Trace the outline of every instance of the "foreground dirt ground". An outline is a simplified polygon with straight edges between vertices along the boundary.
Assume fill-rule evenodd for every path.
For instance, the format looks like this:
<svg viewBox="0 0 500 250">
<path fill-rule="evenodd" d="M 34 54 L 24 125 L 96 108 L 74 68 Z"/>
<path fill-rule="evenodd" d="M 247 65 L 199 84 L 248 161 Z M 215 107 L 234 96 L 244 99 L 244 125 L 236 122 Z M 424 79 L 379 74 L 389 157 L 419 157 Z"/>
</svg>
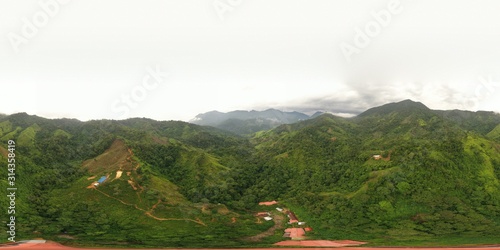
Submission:
<svg viewBox="0 0 500 250">
<path fill-rule="evenodd" d="M 110 250 L 110 248 L 75 248 L 63 246 L 57 243 L 51 242 L 47 242 L 45 243 L 24 243 L 15 245 L 5 246 L 5 245 L 0 247 L 1 250 L 13 249 L 18 250 Z M 319 249 L 325 250 L 408 250 L 408 248 L 398 248 L 394 247 L 386 248 L 379 248 L 357 247 L 322 247 Z M 500 246 L 495 246 L 491 247 L 468 247 L 446 248 L 410 248 L 413 250 L 437 250 L 435 249 L 444 250 L 500 250 Z M 286 250 L 309 249 L 317 249 L 319 248 L 295 248 L 277 247 L 275 248 L 261 248 L 237 249 L 240 250 Z M 159 248 L 155 249 L 146 249 L 149 250 L 163 250 L 167 249 L 167 248 Z M 187 249 L 178 249 L 168 248 L 168 250 L 185 250 Z M 228 250 L 226 249 L 211 249 L 214 250 Z M 128 250 L 123 248 L 119 248 L 122 250 Z M 129 249 L 132 250 L 139 250 L 137 249 Z"/>
<path fill-rule="evenodd" d="M 337 248 L 341 247 L 356 246 L 360 246 L 364 244 L 366 244 L 366 242 L 353 241 L 347 240 L 338 241 L 320 240 L 302 240 L 298 241 L 294 240 L 287 240 L 289 241 L 285 241 L 279 242 L 273 245 L 280 246 L 292 246 L 313 247 L 335 247 Z"/>
</svg>

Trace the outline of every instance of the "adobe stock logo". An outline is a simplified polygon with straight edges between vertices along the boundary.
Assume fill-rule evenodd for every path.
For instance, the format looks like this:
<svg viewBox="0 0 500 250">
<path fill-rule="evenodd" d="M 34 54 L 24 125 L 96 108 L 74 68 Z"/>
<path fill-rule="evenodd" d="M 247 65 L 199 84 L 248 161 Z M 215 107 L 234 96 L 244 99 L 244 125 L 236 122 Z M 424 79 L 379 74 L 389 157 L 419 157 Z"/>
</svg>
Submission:
<svg viewBox="0 0 500 250">
<path fill-rule="evenodd" d="M 500 82 L 499 82 L 495 80 L 493 75 L 488 75 L 488 77 L 480 76 L 478 78 L 479 82 L 476 86 L 474 93 L 473 92 L 474 96 L 468 99 L 464 104 L 464 108 L 468 109 L 472 109 L 475 110 L 479 108 L 479 103 L 483 100 L 490 97 L 495 93 L 497 92 L 497 88 L 500 88 Z"/>
<path fill-rule="evenodd" d="M 155 65 L 155 69 L 149 67 L 146 69 L 147 73 L 143 78 L 141 83 L 135 86 L 127 93 L 122 94 L 120 98 L 114 101 L 111 108 L 113 112 L 119 114 L 119 119 L 125 119 L 129 117 L 131 110 L 137 108 L 141 102 L 142 102 L 148 97 L 149 93 L 157 89 L 160 84 L 164 83 L 164 79 L 166 79 L 169 74 L 165 72 L 162 72 L 159 65 Z"/>
<path fill-rule="evenodd" d="M 340 48 L 345 58 L 349 62 L 351 62 L 353 54 L 358 54 L 371 43 L 371 39 L 375 38 L 382 32 L 383 28 L 387 27 L 391 22 L 393 16 L 401 13 L 403 9 L 399 0 L 393 0 L 387 4 L 387 8 L 379 11 L 371 11 L 370 13 L 373 19 L 366 23 L 364 29 L 358 28 L 360 27 L 355 27 L 355 33 L 352 45 L 344 41 L 340 44 Z"/>
<path fill-rule="evenodd" d="M 37 3 L 41 9 L 36 12 L 33 15 L 31 19 L 24 17 L 21 20 L 23 23 L 19 34 L 14 32 L 9 32 L 7 35 L 8 40 L 9 40 L 12 47 L 16 53 L 19 53 L 21 44 L 25 44 L 24 45 L 28 44 L 29 40 L 37 36 L 39 30 L 47 26 L 52 18 L 53 18 L 58 14 L 60 10 L 62 5 L 66 5 L 70 0 L 41 0 Z"/>
<path fill-rule="evenodd" d="M 213 6 L 218 16 L 221 21 L 224 21 L 226 13 L 234 11 L 234 9 L 238 6 L 242 4 L 243 0 L 214 0 L 213 2 Z"/>
</svg>

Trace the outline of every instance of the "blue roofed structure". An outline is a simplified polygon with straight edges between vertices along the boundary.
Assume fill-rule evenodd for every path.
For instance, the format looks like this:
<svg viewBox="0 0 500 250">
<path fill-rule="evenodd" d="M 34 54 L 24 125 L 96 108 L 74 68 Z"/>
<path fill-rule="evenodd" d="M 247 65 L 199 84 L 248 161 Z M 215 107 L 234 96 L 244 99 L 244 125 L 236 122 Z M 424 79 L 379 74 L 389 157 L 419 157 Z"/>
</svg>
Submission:
<svg viewBox="0 0 500 250">
<path fill-rule="evenodd" d="M 102 176 L 97 182 L 100 184 L 101 184 L 108 178 L 106 176 Z"/>
</svg>

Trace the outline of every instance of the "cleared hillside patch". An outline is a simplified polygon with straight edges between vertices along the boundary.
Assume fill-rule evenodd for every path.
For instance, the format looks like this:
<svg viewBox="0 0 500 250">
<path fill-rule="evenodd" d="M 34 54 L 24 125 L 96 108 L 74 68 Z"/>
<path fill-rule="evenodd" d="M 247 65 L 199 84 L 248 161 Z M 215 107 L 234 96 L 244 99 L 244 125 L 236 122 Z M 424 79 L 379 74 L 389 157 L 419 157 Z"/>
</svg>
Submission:
<svg viewBox="0 0 500 250">
<path fill-rule="evenodd" d="M 102 154 L 92 159 L 83 162 L 83 168 L 89 171 L 89 173 L 94 174 L 105 172 L 108 173 L 114 172 L 119 170 L 124 171 L 132 171 L 138 164 L 131 159 L 133 155 L 129 149 L 122 140 L 115 140 L 109 148 Z"/>
</svg>

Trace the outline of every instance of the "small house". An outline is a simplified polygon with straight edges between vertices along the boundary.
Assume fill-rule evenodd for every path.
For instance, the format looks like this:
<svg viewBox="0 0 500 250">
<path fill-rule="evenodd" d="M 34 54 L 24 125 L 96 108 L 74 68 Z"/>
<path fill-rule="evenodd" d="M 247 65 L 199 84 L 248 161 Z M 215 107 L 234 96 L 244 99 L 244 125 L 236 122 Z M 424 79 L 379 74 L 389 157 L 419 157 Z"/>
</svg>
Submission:
<svg viewBox="0 0 500 250">
<path fill-rule="evenodd" d="M 102 176 L 97 182 L 99 184 L 101 184 L 106 181 L 107 177 L 106 176 Z"/>
<path fill-rule="evenodd" d="M 278 203 L 277 201 L 273 200 L 274 201 L 260 202 L 259 205 L 264 206 L 270 206 L 274 205 Z"/>
<path fill-rule="evenodd" d="M 382 159 L 382 156 L 380 155 L 373 155 L 373 159 L 378 160 Z"/>
<path fill-rule="evenodd" d="M 271 221 L 273 218 L 269 216 L 266 216 L 265 218 L 264 216 L 264 220 L 269 221 Z"/>
</svg>

